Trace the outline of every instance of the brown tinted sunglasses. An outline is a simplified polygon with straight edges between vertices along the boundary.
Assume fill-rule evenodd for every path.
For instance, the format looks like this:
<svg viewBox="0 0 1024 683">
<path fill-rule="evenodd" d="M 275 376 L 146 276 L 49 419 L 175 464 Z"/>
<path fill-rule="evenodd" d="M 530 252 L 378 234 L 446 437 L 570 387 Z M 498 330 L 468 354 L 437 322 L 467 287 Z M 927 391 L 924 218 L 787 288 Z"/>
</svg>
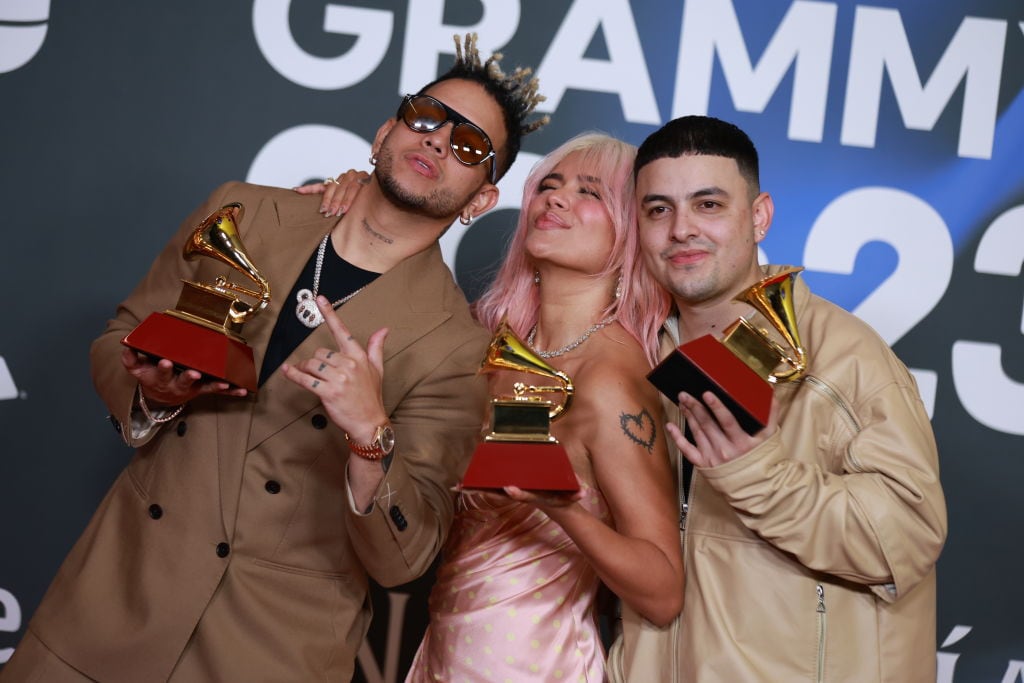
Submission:
<svg viewBox="0 0 1024 683">
<path fill-rule="evenodd" d="M 478 165 L 490 159 L 490 183 L 496 183 L 495 151 L 487 134 L 478 126 L 440 101 L 428 95 L 419 94 L 405 96 L 396 114 L 410 129 L 418 133 L 434 132 L 449 122 L 453 123 L 450 133 L 450 146 L 456 159 L 463 164 L 469 166 Z"/>
</svg>

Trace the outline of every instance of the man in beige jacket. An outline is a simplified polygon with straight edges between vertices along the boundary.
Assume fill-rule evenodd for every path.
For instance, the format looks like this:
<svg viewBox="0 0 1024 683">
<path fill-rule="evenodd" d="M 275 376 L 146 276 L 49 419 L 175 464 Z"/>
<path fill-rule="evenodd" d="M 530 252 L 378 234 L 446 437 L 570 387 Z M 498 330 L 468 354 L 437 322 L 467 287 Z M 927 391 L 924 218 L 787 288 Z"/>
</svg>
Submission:
<svg viewBox="0 0 1024 683">
<path fill-rule="evenodd" d="M 809 360 L 802 380 L 774 385 L 774 401 L 767 427 L 748 435 L 734 416 L 711 392 L 698 396 L 679 393 L 678 421 L 667 429 L 685 460 L 684 550 L 686 573 L 685 601 L 676 641 L 654 671 L 629 653 L 631 632 L 627 623 L 625 660 L 634 680 L 735 683 L 812 681 L 910 683 L 935 682 L 935 565 L 946 535 L 946 513 L 934 437 L 913 378 L 880 337 L 857 317 L 812 294 L 798 277 L 793 293 L 796 322 Z M 717 335 L 740 316 L 750 317 L 751 305 L 733 298 L 779 267 L 757 265 L 757 246 L 772 227 L 773 199 L 759 188 L 757 151 L 742 130 L 715 118 L 693 116 L 671 121 L 641 144 L 635 166 L 640 236 L 646 264 L 675 300 L 675 315 L 666 322 L 663 352 L 706 334 Z"/>
<path fill-rule="evenodd" d="M 536 126 L 523 121 L 536 104 L 536 83 L 520 70 L 507 77 L 492 59 L 482 63 L 469 36 L 452 70 L 417 94 L 403 98 L 398 115 L 381 125 L 371 146 L 376 169 L 364 190 L 341 220 L 328 220 L 318 212 L 320 198 L 234 182 L 220 188 L 189 217 L 92 348 L 93 379 L 123 440 L 138 449 L 64 563 L 0 679 L 51 683 L 120 682 L 348 681 L 371 615 L 367 593 L 369 576 L 386 586 L 410 581 L 424 572 L 443 543 L 453 514 L 452 489 L 479 434 L 487 388 L 475 374 L 489 337 L 470 317 L 466 300 L 443 263 L 437 240 L 455 218 L 467 221 L 495 206 L 497 181 L 514 161 L 521 136 Z M 150 313 L 174 307 L 183 279 L 209 283 L 231 271 L 215 259 L 182 260 L 182 246 L 202 217 L 234 201 L 246 207 L 238 228 L 249 255 L 270 283 L 273 303 L 242 330 L 262 370 L 256 395 L 123 349 L 120 340 Z"/>
</svg>

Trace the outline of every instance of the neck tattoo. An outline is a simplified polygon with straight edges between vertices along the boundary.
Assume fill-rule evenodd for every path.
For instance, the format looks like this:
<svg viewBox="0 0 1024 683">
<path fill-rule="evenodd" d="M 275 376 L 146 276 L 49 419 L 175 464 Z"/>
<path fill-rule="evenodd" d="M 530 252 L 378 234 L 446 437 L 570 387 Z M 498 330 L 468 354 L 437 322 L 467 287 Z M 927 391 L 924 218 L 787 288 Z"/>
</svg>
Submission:
<svg viewBox="0 0 1024 683">
<path fill-rule="evenodd" d="M 364 228 L 370 235 L 386 244 L 393 244 L 394 240 L 391 238 L 373 229 L 364 217 L 362 220 L 362 224 Z"/>
<path fill-rule="evenodd" d="M 613 315 L 593 325 L 583 332 L 581 336 L 568 344 L 555 350 L 545 351 L 534 349 L 538 356 L 545 359 L 557 357 L 569 352 L 576 348 L 586 341 L 591 335 L 616 321 L 617 315 Z M 537 330 L 537 325 L 535 324 L 529 333 L 526 341 L 527 345 L 533 348 Z"/>
</svg>

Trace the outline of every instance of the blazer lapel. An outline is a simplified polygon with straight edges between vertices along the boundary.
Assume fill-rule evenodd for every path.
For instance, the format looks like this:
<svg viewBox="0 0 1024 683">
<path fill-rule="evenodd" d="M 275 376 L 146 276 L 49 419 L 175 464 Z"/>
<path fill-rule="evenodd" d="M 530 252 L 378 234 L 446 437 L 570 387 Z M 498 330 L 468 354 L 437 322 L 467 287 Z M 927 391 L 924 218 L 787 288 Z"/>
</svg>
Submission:
<svg viewBox="0 0 1024 683">
<path fill-rule="evenodd" d="M 441 258 L 439 246 L 435 245 L 408 258 L 378 278 L 339 309 L 339 316 L 357 341 L 365 348 L 368 338 L 377 330 L 384 327 L 390 328 L 383 350 L 384 363 L 451 317 L 447 309 L 446 284 L 451 282 L 451 276 Z M 320 404 L 319 398 L 307 389 L 296 385 L 276 370 L 267 380 L 254 408 L 248 443 L 250 450 Z M 312 332 L 287 360 L 289 364 L 297 364 L 311 357 L 319 347 L 336 349 L 337 345 L 328 327 L 325 323 Z M 404 391 L 400 390 L 404 377 L 391 377 L 386 370 L 382 381 L 386 413 L 391 413 Z"/>
</svg>

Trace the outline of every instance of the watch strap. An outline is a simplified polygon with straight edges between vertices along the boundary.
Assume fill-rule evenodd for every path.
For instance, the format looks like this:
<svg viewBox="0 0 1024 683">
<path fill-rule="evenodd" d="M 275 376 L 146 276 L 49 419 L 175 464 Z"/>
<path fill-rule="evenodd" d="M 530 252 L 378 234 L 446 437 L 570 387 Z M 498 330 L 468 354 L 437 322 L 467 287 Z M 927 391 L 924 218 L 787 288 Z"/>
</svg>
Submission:
<svg viewBox="0 0 1024 683">
<path fill-rule="evenodd" d="M 377 426 L 373 438 L 369 444 L 360 444 L 353 442 L 347 431 L 345 434 L 346 441 L 351 452 L 362 458 L 374 461 L 380 460 L 387 456 L 391 451 L 393 447 L 393 433 L 389 424 Z M 385 444 L 385 440 L 390 434 L 389 444 Z"/>
</svg>

